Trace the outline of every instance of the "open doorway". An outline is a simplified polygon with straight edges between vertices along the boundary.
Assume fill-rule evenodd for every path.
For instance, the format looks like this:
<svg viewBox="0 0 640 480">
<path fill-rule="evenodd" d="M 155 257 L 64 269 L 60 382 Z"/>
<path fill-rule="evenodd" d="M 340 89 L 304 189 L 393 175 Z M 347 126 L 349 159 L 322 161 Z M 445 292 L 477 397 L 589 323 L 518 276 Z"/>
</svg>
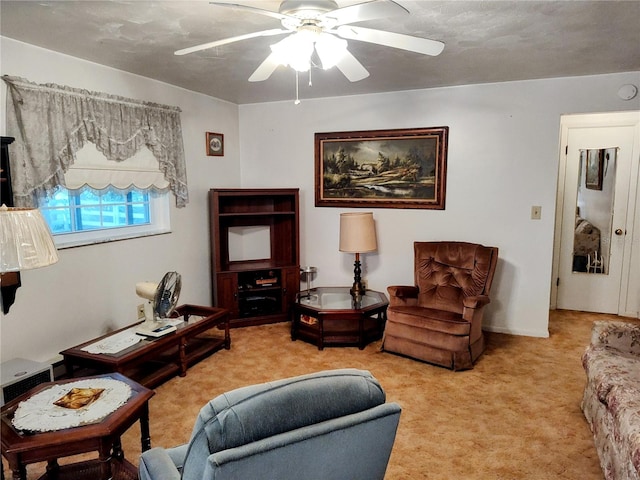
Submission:
<svg viewBox="0 0 640 480">
<path fill-rule="evenodd" d="M 640 153 L 640 112 L 578 115 L 564 115 L 561 120 L 561 144 L 555 234 L 551 307 L 638 317 L 640 308 L 640 246 L 636 232 L 640 231 L 638 188 Z"/>
</svg>

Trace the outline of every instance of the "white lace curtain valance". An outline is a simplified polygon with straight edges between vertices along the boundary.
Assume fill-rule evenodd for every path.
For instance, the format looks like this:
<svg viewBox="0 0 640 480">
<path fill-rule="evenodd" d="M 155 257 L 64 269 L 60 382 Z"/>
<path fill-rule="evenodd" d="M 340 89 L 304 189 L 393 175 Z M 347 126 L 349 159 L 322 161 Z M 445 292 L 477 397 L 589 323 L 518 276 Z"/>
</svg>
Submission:
<svg viewBox="0 0 640 480">
<path fill-rule="evenodd" d="M 65 174 L 76 160 L 76 152 L 88 142 L 95 144 L 97 149 L 110 161 L 123 166 L 120 170 L 125 171 L 130 167 L 125 163 L 145 145 L 157 160 L 159 168 L 175 197 L 177 207 L 184 207 L 188 202 L 188 191 L 179 108 L 135 100 L 113 95 L 51 84 L 38 85 L 21 78 L 4 75 L 3 79 L 8 86 L 7 105 L 7 135 L 15 138 L 11 153 L 12 186 L 16 205 L 25 206 L 37 206 L 37 198 L 53 190 L 59 185 L 66 186 Z"/>
</svg>

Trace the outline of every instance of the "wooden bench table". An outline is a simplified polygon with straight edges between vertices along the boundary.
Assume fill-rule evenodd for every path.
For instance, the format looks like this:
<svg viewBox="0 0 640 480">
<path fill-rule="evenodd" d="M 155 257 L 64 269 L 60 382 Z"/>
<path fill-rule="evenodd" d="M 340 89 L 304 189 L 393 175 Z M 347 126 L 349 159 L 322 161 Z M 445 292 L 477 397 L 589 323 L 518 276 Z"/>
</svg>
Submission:
<svg viewBox="0 0 640 480">
<path fill-rule="evenodd" d="M 137 343 L 117 353 L 89 353 L 83 348 L 131 328 L 138 324 L 131 325 L 60 352 L 64 359 L 67 374 L 72 377 L 78 373 L 85 374 L 95 372 L 119 372 L 149 388 L 154 388 L 176 374 L 185 376 L 189 367 L 223 347 L 229 350 L 231 342 L 229 331 L 229 312 L 225 309 L 192 305 L 183 305 L 176 308 L 176 317 L 182 316 L 184 321 L 177 325 L 176 331 L 157 338 L 145 337 Z M 214 334 L 214 329 L 225 331 L 217 335 Z"/>
</svg>

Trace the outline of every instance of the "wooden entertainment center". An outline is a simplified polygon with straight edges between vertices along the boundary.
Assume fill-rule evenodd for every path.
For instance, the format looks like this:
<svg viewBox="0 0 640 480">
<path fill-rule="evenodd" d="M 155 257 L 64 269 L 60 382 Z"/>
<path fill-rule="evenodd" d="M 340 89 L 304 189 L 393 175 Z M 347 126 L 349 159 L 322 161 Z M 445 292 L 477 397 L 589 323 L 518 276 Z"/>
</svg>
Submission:
<svg viewBox="0 0 640 480">
<path fill-rule="evenodd" d="M 299 246 L 299 189 L 211 189 L 209 193 L 211 258 L 213 294 L 215 306 L 230 311 L 230 327 L 238 327 L 288 321 L 290 305 L 294 302 L 300 285 Z"/>
</svg>

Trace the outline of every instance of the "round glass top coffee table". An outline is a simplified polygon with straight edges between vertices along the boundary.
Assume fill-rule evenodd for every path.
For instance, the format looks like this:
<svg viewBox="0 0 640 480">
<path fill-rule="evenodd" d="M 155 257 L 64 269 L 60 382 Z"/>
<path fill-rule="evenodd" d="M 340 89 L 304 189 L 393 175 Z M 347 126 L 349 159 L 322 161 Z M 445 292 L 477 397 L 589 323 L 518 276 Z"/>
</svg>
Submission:
<svg viewBox="0 0 640 480">
<path fill-rule="evenodd" d="M 369 343 L 381 338 L 384 330 L 388 300 L 384 293 L 368 290 L 362 296 L 354 298 L 349 291 L 350 287 L 320 287 L 299 293 L 291 309 L 291 340 L 301 339 L 316 344 L 320 350 L 329 345 L 340 346 L 358 346 L 361 350 Z"/>
</svg>

